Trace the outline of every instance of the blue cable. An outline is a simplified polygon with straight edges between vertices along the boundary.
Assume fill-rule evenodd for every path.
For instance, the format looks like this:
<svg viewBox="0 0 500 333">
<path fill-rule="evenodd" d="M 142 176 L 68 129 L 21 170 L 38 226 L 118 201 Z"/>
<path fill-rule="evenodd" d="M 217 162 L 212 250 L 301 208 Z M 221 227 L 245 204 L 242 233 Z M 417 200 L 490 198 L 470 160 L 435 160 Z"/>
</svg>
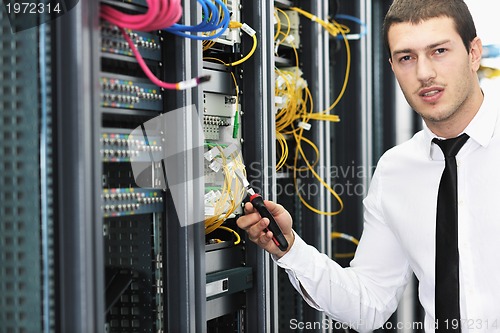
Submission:
<svg viewBox="0 0 500 333">
<path fill-rule="evenodd" d="M 215 19 L 215 15 L 213 15 L 211 20 L 207 22 L 205 20 L 207 20 L 210 16 L 210 12 L 216 12 L 218 12 L 218 11 L 215 5 L 211 3 L 207 3 L 203 0 L 196 0 L 201 4 L 203 12 L 203 15 L 206 19 L 199 24 L 195 26 L 191 26 L 179 24 L 174 24 L 168 28 L 164 30 L 171 31 L 169 30 L 180 31 L 204 31 L 205 27 L 205 26 L 214 24 L 213 22 L 216 18 Z M 210 6 L 215 6 L 211 8 L 210 7 L 210 11 L 207 7 L 207 5 Z"/>
<path fill-rule="evenodd" d="M 188 26 L 179 24 L 175 24 L 170 27 L 163 29 L 168 32 L 179 36 L 196 40 L 208 40 L 215 39 L 222 35 L 225 32 L 229 25 L 230 19 L 230 14 L 226 5 L 220 0 L 214 0 L 222 8 L 223 14 L 223 18 L 221 21 L 219 11 L 216 5 L 211 0 L 197 0 L 201 5 L 205 19 L 196 26 Z M 214 31 L 220 29 L 215 35 L 193 35 L 185 32 L 201 33 Z"/>
<path fill-rule="evenodd" d="M 183 37 L 199 40 L 208 40 L 218 38 L 227 28 L 229 24 L 229 18 L 230 14 L 227 8 L 224 3 L 219 0 L 215 0 L 221 7 L 224 12 L 223 20 L 217 24 L 220 16 L 217 7 L 211 1 L 203 0 L 198 0 L 203 8 L 203 4 L 208 5 L 212 11 L 212 15 L 204 11 L 204 14 L 207 18 L 211 16 L 213 18 L 208 22 L 203 22 L 194 27 L 190 26 L 174 25 L 164 30 Z M 217 34 L 209 36 L 200 36 L 187 34 L 180 30 L 190 31 L 197 32 L 208 32 L 216 30 L 222 27 L 222 28 Z"/>
<path fill-rule="evenodd" d="M 341 19 L 348 20 L 354 22 L 358 24 L 362 27 L 361 31 L 359 34 L 360 37 L 366 35 L 367 33 L 367 27 L 365 23 L 358 18 L 350 15 L 342 14 L 337 14 L 336 16 L 335 14 L 335 19 Z M 344 38 L 340 35 L 341 36 L 337 36 L 337 39 L 342 39 Z"/>
</svg>

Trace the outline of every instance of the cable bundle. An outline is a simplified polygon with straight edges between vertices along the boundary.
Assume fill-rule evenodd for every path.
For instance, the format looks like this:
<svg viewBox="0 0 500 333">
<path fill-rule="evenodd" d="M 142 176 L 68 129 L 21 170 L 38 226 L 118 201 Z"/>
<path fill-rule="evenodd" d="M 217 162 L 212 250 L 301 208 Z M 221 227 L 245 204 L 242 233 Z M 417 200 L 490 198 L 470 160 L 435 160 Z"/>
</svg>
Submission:
<svg viewBox="0 0 500 333">
<path fill-rule="evenodd" d="M 317 214 L 331 216 L 339 214 L 343 209 L 344 205 L 339 195 L 314 169 L 320 158 L 320 152 L 317 146 L 310 140 L 304 136 L 304 132 L 310 129 L 312 120 L 336 122 L 340 120 L 338 116 L 329 113 L 338 103 L 343 95 L 348 81 L 350 65 L 350 54 L 347 40 L 345 39 L 348 56 L 346 69 L 346 73 L 342 90 L 337 98 L 328 109 L 320 112 L 313 112 L 314 108 L 312 94 L 307 86 L 307 82 L 302 78 L 302 73 L 298 66 L 299 62 L 297 49 L 292 40 L 290 44 L 295 56 L 295 67 L 276 69 L 275 102 L 277 106 L 276 119 L 276 139 L 280 148 L 276 171 L 285 166 L 293 171 L 294 181 L 297 195 L 302 203 L 309 209 Z M 338 202 L 338 210 L 325 212 L 311 206 L 301 194 L 298 181 L 299 172 L 308 171 L 318 180 Z M 275 18 L 276 16 L 275 53 L 283 41 L 287 39 L 290 34 L 290 19 L 285 12 L 276 7 Z M 335 35 L 341 34 L 344 38 L 348 28 L 335 22 L 331 23 L 321 20 L 315 16 L 296 7 L 292 7 L 291 9 L 322 25 L 329 33 Z M 287 161 L 289 152 L 287 140 L 287 136 L 291 136 L 295 142 L 293 165 L 287 165 Z M 287 30 L 283 31 L 278 12 L 282 14 L 286 21 Z M 304 146 L 310 146 L 315 156 L 307 156 L 304 150 Z M 299 161 L 306 165 L 300 166 Z"/>
<path fill-rule="evenodd" d="M 117 26 L 142 31 L 149 31 L 163 29 L 172 26 L 181 18 L 182 14 L 181 0 L 146 0 L 148 5 L 148 9 L 146 13 L 142 14 L 127 14 L 107 5 L 101 5 L 101 17 Z"/>
<path fill-rule="evenodd" d="M 175 83 L 164 82 L 156 77 L 149 68 L 135 45 L 125 30 L 125 28 L 134 30 L 147 31 L 162 29 L 171 26 L 177 22 L 182 15 L 182 8 L 179 0 L 147 0 L 148 5 L 148 9 L 146 13 L 133 15 L 124 13 L 118 10 L 106 5 L 101 6 L 100 14 L 102 18 L 118 26 L 124 38 L 127 42 L 142 70 L 151 81 L 159 87 L 171 90 L 183 90 L 195 87 L 202 83 L 210 80 L 210 76 L 202 76 Z"/>
<path fill-rule="evenodd" d="M 166 31 L 180 36 L 197 40 L 209 40 L 217 38 L 223 34 L 229 26 L 230 18 L 230 14 L 226 5 L 221 0 L 214 0 L 219 5 L 217 6 L 210 0 L 197 0 L 201 5 L 203 13 L 203 17 L 201 22 L 195 26 L 191 26 L 179 24 L 176 23 L 169 27 L 164 29 Z M 194 35 L 189 33 L 206 33 L 202 35 Z M 220 30 L 216 32 L 219 28 Z"/>
<path fill-rule="evenodd" d="M 232 215 L 241 204 L 246 195 L 246 192 L 243 186 L 236 176 L 236 169 L 246 176 L 246 172 L 241 155 L 235 146 L 230 146 L 223 150 L 220 145 L 213 146 L 209 144 L 208 147 L 213 149 L 204 155 L 211 163 L 211 168 L 216 172 L 222 170 L 224 176 L 223 185 L 213 203 L 213 211 L 205 219 L 205 234 L 209 234 L 222 225 L 224 221 Z M 205 195 L 206 199 L 210 195 Z"/>
</svg>

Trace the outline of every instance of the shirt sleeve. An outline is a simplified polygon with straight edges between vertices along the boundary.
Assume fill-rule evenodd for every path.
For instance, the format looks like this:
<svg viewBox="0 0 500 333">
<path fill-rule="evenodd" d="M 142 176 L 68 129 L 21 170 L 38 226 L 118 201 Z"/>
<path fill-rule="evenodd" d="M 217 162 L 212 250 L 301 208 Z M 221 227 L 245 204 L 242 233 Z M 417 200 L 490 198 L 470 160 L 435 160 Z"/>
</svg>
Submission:
<svg viewBox="0 0 500 333">
<path fill-rule="evenodd" d="M 291 249 L 281 259 L 272 258 L 278 265 L 285 269 L 293 286 L 303 297 L 308 304 L 314 308 L 325 312 L 335 320 L 346 323 L 358 331 L 363 332 L 372 330 L 382 326 L 395 310 L 407 284 L 412 274 L 408 261 L 400 244 L 388 226 L 384 221 L 380 201 L 380 184 L 376 172 L 368 196 L 364 201 L 365 211 L 365 217 L 363 234 L 350 267 L 343 268 L 330 258 L 313 247 L 308 245 L 297 235 Z"/>
</svg>

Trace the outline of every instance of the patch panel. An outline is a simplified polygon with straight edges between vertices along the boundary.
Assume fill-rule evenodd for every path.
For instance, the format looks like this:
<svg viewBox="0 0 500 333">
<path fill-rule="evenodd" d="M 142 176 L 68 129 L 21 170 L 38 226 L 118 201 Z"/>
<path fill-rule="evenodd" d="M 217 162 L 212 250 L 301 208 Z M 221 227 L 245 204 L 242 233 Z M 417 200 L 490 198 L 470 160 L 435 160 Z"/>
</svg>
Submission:
<svg viewBox="0 0 500 333">
<path fill-rule="evenodd" d="M 105 21 L 101 22 L 101 52 L 109 54 L 116 54 L 134 57 L 134 56 L 126 40 L 124 39 L 120 30 L 117 26 Z M 160 37 L 156 34 L 125 29 L 125 30 L 138 49 L 142 57 L 145 59 L 160 61 L 161 59 L 161 50 Z"/>
<path fill-rule="evenodd" d="M 100 103 L 101 107 L 115 109 L 128 109 L 141 110 L 162 111 L 163 107 L 162 92 L 160 88 L 146 80 L 118 75 L 110 76 L 103 74 L 99 80 L 101 88 Z"/>
<path fill-rule="evenodd" d="M 163 148 L 159 137 L 152 137 L 148 136 L 148 142 L 143 138 L 130 137 L 130 130 L 116 129 L 104 129 L 104 131 L 101 135 L 101 157 L 103 162 L 128 162 L 132 159 L 135 161 L 141 161 L 142 158 L 149 158 L 144 161 L 150 161 L 152 157 L 156 162 L 162 158 Z"/>
<path fill-rule="evenodd" d="M 132 215 L 147 214 L 155 212 L 160 212 L 164 210 L 163 199 L 163 194 L 161 191 L 136 188 L 113 188 L 109 189 L 103 189 L 102 198 L 103 203 L 101 207 L 104 217 L 108 217 Z"/>
<path fill-rule="evenodd" d="M 206 140 L 216 141 L 223 140 L 227 141 L 233 139 L 233 131 L 235 123 L 235 117 L 237 109 L 237 100 L 236 96 L 204 92 L 203 97 L 204 106 L 203 111 L 204 112 L 203 121 L 204 134 Z"/>
<path fill-rule="evenodd" d="M 206 140 L 214 140 L 216 141 L 220 139 L 220 127 L 226 127 L 230 125 L 231 118 L 229 117 L 212 116 L 208 115 L 204 115 L 203 119 L 203 123 L 204 135 Z"/>
</svg>

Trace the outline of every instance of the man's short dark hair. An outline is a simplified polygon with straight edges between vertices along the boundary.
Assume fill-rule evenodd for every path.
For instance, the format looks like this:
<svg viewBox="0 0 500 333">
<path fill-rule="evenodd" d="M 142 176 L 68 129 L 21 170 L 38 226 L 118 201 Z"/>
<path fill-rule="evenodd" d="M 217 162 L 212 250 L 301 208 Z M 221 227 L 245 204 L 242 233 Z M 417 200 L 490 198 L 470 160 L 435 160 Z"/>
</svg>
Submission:
<svg viewBox="0 0 500 333">
<path fill-rule="evenodd" d="M 432 18 L 443 17 L 450 17 L 455 23 L 455 27 L 463 42 L 468 53 L 470 50 L 470 44 L 477 35 L 475 25 L 469 9 L 463 0 L 394 0 L 386 15 L 383 26 L 383 33 L 385 44 L 390 56 L 390 47 L 388 41 L 388 31 L 393 24 L 400 23 L 406 23 L 417 24 Z"/>
</svg>

